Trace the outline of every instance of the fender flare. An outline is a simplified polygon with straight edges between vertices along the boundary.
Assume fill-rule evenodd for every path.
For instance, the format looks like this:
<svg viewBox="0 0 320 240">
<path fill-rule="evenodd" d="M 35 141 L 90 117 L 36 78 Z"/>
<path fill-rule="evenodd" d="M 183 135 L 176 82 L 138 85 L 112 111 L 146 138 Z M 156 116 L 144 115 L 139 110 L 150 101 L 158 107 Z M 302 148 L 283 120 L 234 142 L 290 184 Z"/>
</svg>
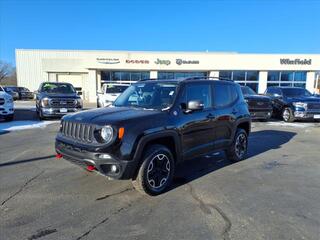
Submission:
<svg viewBox="0 0 320 240">
<path fill-rule="evenodd" d="M 152 133 L 141 137 L 138 142 L 134 156 L 135 161 L 137 159 L 140 165 L 141 160 L 142 162 L 143 151 L 146 145 L 152 141 L 160 138 L 169 137 L 173 138 L 175 145 L 175 153 L 171 153 L 176 156 L 175 162 L 177 163 L 181 161 L 182 159 L 181 141 L 179 135 L 176 131 L 172 130 L 164 130 L 164 131 Z"/>
</svg>

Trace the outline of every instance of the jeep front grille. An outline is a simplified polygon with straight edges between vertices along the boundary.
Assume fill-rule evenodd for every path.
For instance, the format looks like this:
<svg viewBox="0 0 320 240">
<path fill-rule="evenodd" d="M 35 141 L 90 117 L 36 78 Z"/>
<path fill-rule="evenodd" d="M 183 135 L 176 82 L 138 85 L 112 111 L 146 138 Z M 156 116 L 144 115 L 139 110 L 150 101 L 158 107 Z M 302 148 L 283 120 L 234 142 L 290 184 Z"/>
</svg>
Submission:
<svg viewBox="0 0 320 240">
<path fill-rule="evenodd" d="M 80 123 L 68 121 L 62 121 L 61 133 L 65 136 L 76 140 L 82 142 L 88 143 L 92 143 L 94 140 L 94 134 L 95 126 L 90 124 Z"/>
<path fill-rule="evenodd" d="M 5 101 L 3 98 L 0 98 L 0 105 L 4 105 Z"/>
<path fill-rule="evenodd" d="M 74 99 L 51 99 L 50 101 L 50 105 L 51 107 L 62 108 L 72 108 L 76 107 L 77 103 L 78 102 Z"/>
</svg>

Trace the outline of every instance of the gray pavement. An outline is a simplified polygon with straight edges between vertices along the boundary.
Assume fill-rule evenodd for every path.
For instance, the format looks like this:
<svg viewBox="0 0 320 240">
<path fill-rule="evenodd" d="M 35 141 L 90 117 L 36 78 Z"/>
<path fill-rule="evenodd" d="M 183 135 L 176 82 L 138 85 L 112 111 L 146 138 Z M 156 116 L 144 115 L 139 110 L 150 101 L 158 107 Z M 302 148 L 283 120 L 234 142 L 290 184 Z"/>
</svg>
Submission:
<svg viewBox="0 0 320 240">
<path fill-rule="evenodd" d="M 0 133 L 0 239 L 42 239 L 202 239 L 311 239 L 318 240 L 320 235 L 320 123 L 303 123 L 285 124 L 280 122 L 262 123 L 254 123 L 249 143 L 249 157 L 244 161 L 232 164 L 220 153 L 193 160 L 179 166 L 172 188 L 164 194 L 156 197 L 142 196 L 132 188 L 130 181 L 108 181 L 102 176 L 87 172 L 62 159 L 58 160 L 54 158 L 54 138 L 59 126 L 58 121 L 41 128 Z"/>
</svg>

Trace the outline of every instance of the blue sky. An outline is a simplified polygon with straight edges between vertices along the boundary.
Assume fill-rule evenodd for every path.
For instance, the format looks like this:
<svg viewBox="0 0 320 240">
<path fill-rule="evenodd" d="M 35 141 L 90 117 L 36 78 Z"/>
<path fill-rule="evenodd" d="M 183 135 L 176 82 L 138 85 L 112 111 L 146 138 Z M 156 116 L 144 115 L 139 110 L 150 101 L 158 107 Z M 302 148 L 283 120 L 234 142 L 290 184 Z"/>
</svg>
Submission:
<svg viewBox="0 0 320 240">
<path fill-rule="evenodd" d="M 14 48 L 57 49 L 93 49 L 116 50 L 202 51 L 229 51 L 247 53 L 320 53 L 320 0 L 219 0 L 215 1 L 171 0 L 154 1 L 150 0 L 128 1 L 93 1 L 66 1 L 58 0 L 54 1 L 26 0 L 0 0 L 0 59 L 15 64 Z"/>
</svg>

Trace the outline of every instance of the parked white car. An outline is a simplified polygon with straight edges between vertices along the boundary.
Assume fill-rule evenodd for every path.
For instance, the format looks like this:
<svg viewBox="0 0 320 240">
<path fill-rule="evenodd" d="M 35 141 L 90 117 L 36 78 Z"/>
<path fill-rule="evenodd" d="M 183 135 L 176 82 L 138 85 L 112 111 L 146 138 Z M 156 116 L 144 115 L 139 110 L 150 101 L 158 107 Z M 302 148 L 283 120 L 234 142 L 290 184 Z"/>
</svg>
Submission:
<svg viewBox="0 0 320 240">
<path fill-rule="evenodd" d="M 108 84 L 103 84 L 102 88 L 102 92 L 98 92 L 97 95 L 97 107 L 107 107 L 111 105 L 121 93 L 125 91 L 130 85 L 129 84 L 113 83 L 106 83 Z"/>
<path fill-rule="evenodd" d="M 14 107 L 13 98 L 10 94 L 6 93 L 2 87 L 0 85 L 0 119 L 4 119 L 3 118 L 7 121 L 12 121 L 14 116 Z"/>
</svg>

